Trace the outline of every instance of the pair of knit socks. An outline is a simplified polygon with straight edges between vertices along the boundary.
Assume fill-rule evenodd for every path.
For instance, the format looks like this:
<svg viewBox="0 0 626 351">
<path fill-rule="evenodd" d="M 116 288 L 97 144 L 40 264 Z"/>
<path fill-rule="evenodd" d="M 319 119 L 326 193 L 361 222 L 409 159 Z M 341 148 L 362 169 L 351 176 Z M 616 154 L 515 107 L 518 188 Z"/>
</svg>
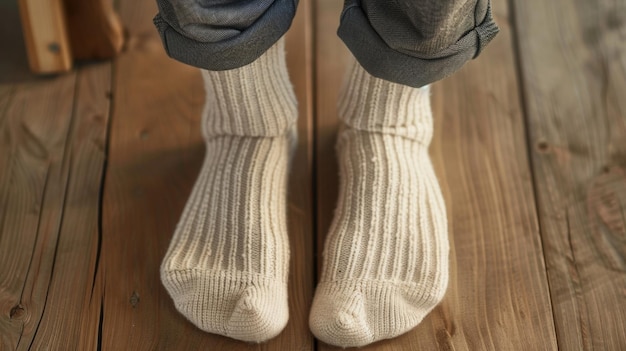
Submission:
<svg viewBox="0 0 626 351">
<path fill-rule="evenodd" d="M 337 144 L 340 173 L 340 190 L 337 208 L 324 248 L 322 271 L 310 313 L 310 327 L 315 336 L 326 343 L 343 347 L 360 346 L 402 334 L 416 326 L 443 298 L 448 280 L 448 244 L 446 214 L 441 192 L 428 155 L 428 147 L 432 134 L 432 118 L 428 88 L 413 88 L 372 77 L 355 61 L 348 72 L 339 101 L 339 112 L 342 125 Z M 249 342 L 261 342 L 278 335 L 288 322 L 287 285 L 289 258 L 286 212 L 287 177 L 291 153 L 295 144 L 296 101 L 285 64 L 284 40 L 282 39 L 250 65 L 227 71 L 203 71 L 207 100 L 202 122 L 202 130 L 207 150 L 203 166 L 161 267 L 161 278 L 179 311 L 202 330 Z"/>
</svg>

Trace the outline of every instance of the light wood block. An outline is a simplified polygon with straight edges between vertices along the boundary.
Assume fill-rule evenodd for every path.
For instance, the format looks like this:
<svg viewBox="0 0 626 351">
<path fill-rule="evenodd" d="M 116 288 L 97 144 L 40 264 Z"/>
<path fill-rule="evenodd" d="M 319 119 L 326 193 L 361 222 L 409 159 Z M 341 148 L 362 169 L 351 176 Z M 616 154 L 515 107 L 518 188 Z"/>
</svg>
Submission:
<svg viewBox="0 0 626 351">
<path fill-rule="evenodd" d="M 63 4 L 61 0 L 19 0 L 20 9 L 30 68 L 37 73 L 49 73 L 67 71 L 71 69 L 72 65 L 72 56 L 70 48 Z"/>
<path fill-rule="evenodd" d="M 74 59 L 111 59 L 121 52 L 124 44 L 123 28 L 119 19 L 114 11 L 110 0 L 20 0 L 20 9 L 29 62 L 32 71 L 36 73 L 56 73 L 71 70 Z"/>
</svg>

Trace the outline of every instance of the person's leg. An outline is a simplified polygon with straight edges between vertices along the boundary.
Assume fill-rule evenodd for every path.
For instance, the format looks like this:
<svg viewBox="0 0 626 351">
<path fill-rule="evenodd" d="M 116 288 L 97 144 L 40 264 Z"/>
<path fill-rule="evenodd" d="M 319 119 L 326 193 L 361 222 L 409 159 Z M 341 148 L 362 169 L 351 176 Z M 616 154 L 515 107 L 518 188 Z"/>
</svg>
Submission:
<svg viewBox="0 0 626 351">
<path fill-rule="evenodd" d="M 154 23 L 161 28 L 165 45 L 174 58 L 212 70 L 202 70 L 206 93 L 206 102 L 202 118 L 202 133 L 206 143 L 205 160 L 161 266 L 161 278 L 178 311 L 203 330 L 246 341 L 260 342 L 276 336 L 288 321 L 287 284 L 289 257 L 286 215 L 286 193 L 289 159 L 294 146 L 297 110 L 295 95 L 289 79 L 285 62 L 284 39 L 278 39 L 288 28 L 291 18 L 273 17 L 270 6 L 265 2 L 210 0 L 198 1 L 158 0 L 162 11 Z M 179 14 L 169 25 L 162 22 L 168 15 Z M 285 11 L 285 5 L 280 5 L 275 11 Z M 281 24 L 263 18 L 287 21 Z M 260 23 L 270 26 L 253 29 Z M 256 16 L 249 16 L 251 12 L 260 11 Z M 279 26 L 280 32 L 270 29 Z"/>
<path fill-rule="evenodd" d="M 422 86 L 449 75 L 478 53 L 480 48 L 498 31 L 488 15 L 488 3 L 481 1 L 422 0 L 418 1 L 347 0 L 339 33 L 359 62 L 354 61 L 348 71 L 339 101 L 339 114 L 342 124 L 337 143 L 341 182 L 337 209 L 325 244 L 321 277 L 316 291 L 310 316 L 310 326 L 316 337 L 327 343 L 342 346 L 362 346 L 378 340 L 395 337 L 415 327 L 444 297 L 448 281 L 448 255 L 449 247 L 445 206 L 439 185 L 428 154 L 433 125 L 428 86 Z M 488 35 L 480 34 L 483 25 L 489 28 Z"/>
</svg>

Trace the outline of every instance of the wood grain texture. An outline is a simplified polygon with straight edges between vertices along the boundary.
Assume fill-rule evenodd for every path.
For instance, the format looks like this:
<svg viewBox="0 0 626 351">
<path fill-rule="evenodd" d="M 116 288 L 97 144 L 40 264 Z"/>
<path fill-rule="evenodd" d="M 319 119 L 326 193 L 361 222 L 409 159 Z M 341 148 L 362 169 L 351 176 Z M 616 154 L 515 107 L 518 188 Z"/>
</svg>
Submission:
<svg viewBox="0 0 626 351">
<path fill-rule="evenodd" d="M 306 323 L 311 299 L 313 282 L 312 253 L 306 250 L 313 240 L 311 209 L 310 108 L 306 102 L 312 99 L 307 93 L 311 80 L 309 70 L 291 72 L 300 101 L 300 144 L 292 174 L 288 213 L 292 255 L 289 287 L 290 319 L 288 326 L 277 338 L 260 345 L 243 343 L 232 339 L 202 332 L 176 311 L 159 278 L 159 267 L 179 217 L 199 171 L 204 152 L 204 145 L 200 132 L 200 117 L 204 99 L 204 90 L 198 69 L 167 59 L 151 20 L 157 8 L 152 0 L 120 2 L 119 13 L 129 32 L 128 50 L 115 61 L 114 109 L 109 148 L 109 160 L 104 190 L 102 254 L 101 258 L 104 275 L 104 301 L 102 335 L 102 349 L 173 350 L 211 349 L 216 350 L 311 350 L 314 344 Z M 303 67 L 310 56 L 310 41 L 299 39 L 288 40 L 289 68 Z M 304 12 L 294 25 L 294 30 L 305 31 L 310 12 Z M 304 1 L 300 9 L 308 11 Z"/>
<path fill-rule="evenodd" d="M 370 350 L 556 350 L 556 344 L 529 167 L 513 56 L 507 4 L 504 0 L 493 1 L 496 19 L 503 30 L 477 61 L 472 62 L 452 77 L 433 85 L 433 105 L 436 122 L 436 131 L 431 152 L 447 203 L 451 244 L 451 279 L 446 298 L 416 329 L 395 339 L 379 342 L 362 349 Z M 334 27 L 340 5 L 335 2 L 320 0 L 318 10 L 317 95 L 318 107 L 318 190 L 319 256 L 322 248 L 321 242 L 332 216 L 336 184 L 328 185 L 337 181 L 335 166 L 329 163 L 334 142 L 331 136 L 337 122 L 335 110 L 337 80 L 342 74 L 344 58 L 331 55 L 344 55 L 337 40 L 331 41 L 326 28 Z M 336 349 L 321 343 L 320 350 Z"/>
<path fill-rule="evenodd" d="M 70 70 L 72 66 L 72 57 L 67 30 L 63 0 L 19 0 L 21 18 L 28 54 L 28 58 L 31 69 L 37 73 L 47 73 L 64 72 Z"/>
<path fill-rule="evenodd" d="M 96 276 L 99 254 L 99 238 L 100 192 L 103 178 L 106 138 L 109 117 L 111 78 L 111 66 L 109 62 L 82 68 L 78 71 L 72 121 L 68 133 L 64 161 L 67 172 L 67 186 L 63 199 L 62 221 L 58 225 L 59 234 L 55 249 L 53 267 L 46 299 L 46 306 L 38 329 L 30 348 L 34 350 L 69 350 L 75 348 L 83 350 L 92 350 L 97 348 L 98 331 L 102 295 L 101 282 Z"/>
<path fill-rule="evenodd" d="M 4 93 L 0 93 L 0 299 L 0 350 L 28 350 L 41 326 L 42 317 L 46 309 L 55 262 L 69 175 L 67 145 L 72 116 L 76 75 L 72 74 L 50 80 L 13 85 Z"/>
<path fill-rule="evenodd" d="M 77 73 L 58 79 L 53 82 L 45 81 L 13 87 L 14 97 L 0 87 L 0 106 L 3 152 L 0 156 L 2 207 L 0 250 L 7 270 L 2 272 L 2 309 L 8 311 L 8 319 L 2 320 L 0 349 L 70 349 L 80 344 L 80 340 L 88 337 L 92 341 L 82 349 L 94 349 L 96 345 L 100 303 L 100 296 L 92 289 L 98 252 L 98 236 L 99 196 L 104 159 L 104 150 L 109 101 L 105 92 L 110 89 L 110 63 L 83 68 Z M 74 102 L 74 83 L 76 79 L 76 94 Z"/>
<path fill-rule="evenodd" d="M 626 99 L 626 3 L 619 1 L 531 1 L 515 1 L 515 17 L 530 138 L 539 213 L 559 347 L 563 350 L 626 350 Z"/>
</svg>

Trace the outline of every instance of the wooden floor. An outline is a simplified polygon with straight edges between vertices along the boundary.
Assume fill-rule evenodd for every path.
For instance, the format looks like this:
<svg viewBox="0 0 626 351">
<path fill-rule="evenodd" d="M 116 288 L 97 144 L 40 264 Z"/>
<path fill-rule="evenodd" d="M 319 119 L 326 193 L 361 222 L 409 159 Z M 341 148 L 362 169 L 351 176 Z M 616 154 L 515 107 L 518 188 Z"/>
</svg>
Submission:
<svg viewBox="0 0 626 351">
<path fill-rule="evenodd" d="M 288 37 L 288 63 L 300 104 L 300 144 L 290 179 L 289 224 L 292 255 L 289 286 L 290 322 L 281 335 L 267 343 L 250 345 L 200 331 L 178 314 L 159 280 L 159 265 L 200 166 L 204 151 L 198 123 L 204 98 L 199 71 L 167 58 L 150 19 L 157 10 L 153 0 L 116 1 L 129 35 L 125 52 L 114 61 L 84 64 L 68 75 L 38 78 L 28 75 L 17 23 L 0 22 L 0 228 L 0 350 L 331 350 L 335 349 L 314 339 L 306 326 L 323 244 L 337 196 L 337 167 L 333 149 L 337 123 L 335 104 L 342 75 L 349 53 L 335 35 L 341 0 L 301 0 L 297 17 Z M 376 343 L 363 350 L 626 350 L 626 3 L 618 0 L 493 0 L 493 12 L 502 32 L 475 61 L 450 78 L 434 84 L 432 97 L 437 129 L 430 152 L 447 202 L 451 244 L 450 286 L 444 301 L 415 329 L 399 338 Z M 0 3 L 0 13 L 11 6 Z"/>
</svg>

